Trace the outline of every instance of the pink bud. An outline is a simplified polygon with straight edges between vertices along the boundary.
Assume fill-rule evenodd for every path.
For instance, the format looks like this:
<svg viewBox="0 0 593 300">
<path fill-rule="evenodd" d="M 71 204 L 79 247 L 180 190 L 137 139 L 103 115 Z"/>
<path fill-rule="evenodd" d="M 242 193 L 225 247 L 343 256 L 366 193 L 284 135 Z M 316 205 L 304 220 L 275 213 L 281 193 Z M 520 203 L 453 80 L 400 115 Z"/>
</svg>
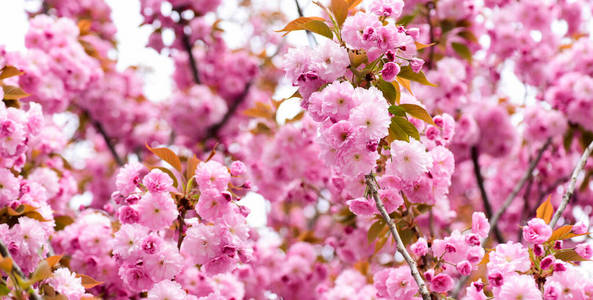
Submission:
<svg viewBox="0 0 593 300">
<path fill-rule="evenodd" d="M 548 268 L 554 263 L 555 259 L 553 256 L 550 255 L 541 260 L 540 265 L 541 269 L 543 270 Z"/>
<path fill-rule="evenodd" d="M 457 270 L 461 275 L 466 276 L 470 274 L 472 270 L 472 266 L 469 261 L 463 261 L 459 263 L 458 263 L 456 267 Z"/>
<path fill-rule="evenodd" d="M 504 281 L 503 275 L 499 272 L 498 271 L 488 275 L 488 280 L 490 285 L 494 287 L 499 287 L 503 285 Z"/>
<path fill-rule="evenodd" d="M 381 73 L 384 80 L 390 82 L 394 80 L 399 72 L 400 72 L 400 66 L 397 64 L 393 62 L 389 62 L 385 64 L 384 65 Z"/>
</svg>

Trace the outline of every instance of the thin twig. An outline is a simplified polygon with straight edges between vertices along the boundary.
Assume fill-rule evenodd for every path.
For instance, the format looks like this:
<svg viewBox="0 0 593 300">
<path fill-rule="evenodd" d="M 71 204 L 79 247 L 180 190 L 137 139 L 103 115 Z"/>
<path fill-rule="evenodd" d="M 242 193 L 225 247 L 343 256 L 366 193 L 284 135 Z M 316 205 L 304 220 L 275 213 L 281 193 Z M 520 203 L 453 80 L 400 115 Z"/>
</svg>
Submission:
<svg viewBox="0 0 593 300">
<path fill-rule="evenodd" d="M 435 38 L 434 29 L 432 23 L 431 16 L 431 12 L 435 9 L 435 5 L 432 1 L 427 3 L 426 2 L 427 14 L 427 22 L 429 26 L 429 44 L 434 42 Z M 428 69 L 432 69 L 433 66 L 434 54 L 435 47 L 429 47 L 429 52 Z"/>
<path fill-rule="evenodd" d="M 482 175 L 479 163 L 479 152 L 476 146 L 471 147 L 471 156 L 473 164 L 475 177 L 476 177 L 477 184 L 479 188 L 484 208 L 486 215 L 489 220 L 492 216 L 492 209 L 484 184 L 484 179 Z M 498 242 L 500 243 L 504 242 L 504 238 L 497 227 L 494 230 L 495 236 Z"/>
<path fill-rule="evenodd" d="M 593 142 L 591 142 L 585 150 L 572 173 L 569 183 L 568 189 L 563 196 L 562 201 L 559 207 L 556 211 L 551 220 L 550 225 L 553 228 L 556 224 L 564 211 L 573 194 L 576 187 L 577 178 L 580 173 L 584 167 L 588 158 L 593 150 Z"/>
<path fill-rule="evenodd" d="M 509 206 L 530 177 L 531 177 L 534 170 L 541 158 L 546 149 L 550 146 L 551 142 L 551 138 L 548 138 L 544 145 L 540 149 L 535 159 L 531 161 L 527 171 L 521 179 L 513 189 L 511 193 L 507 198 L 500 209 L 496 212 L 490 220 L 490 233 L 495 228 L 499 219 Z M 482 244 L 486 241 L 484 240 Z"/>
<path fill-rule="evenodd" d="M 318 45 L 318 43 L 315 37 L 311 31 L 307 30 L 306 29 L 306 33 L 309 41 L 310 46 L 313 47 Z M 299 16 L 302 17 L 304 17 L 304 15 L 301 7 L 298 1 L 299 0 L 295 0 L 295 2 Z"/>
<path fill-rule="evenodd" d="M 12 261 L 12 272 L 16 273 L 20 278 L 25 279 L 27 278 L 24 274 L 20 267 L 16 264 L 16 262 L 11 256 L 7 248 L 1 240 L 0 243 L 0 254 L 5 258 L 10 258 Z M 27 290 L 27 292 L 32 300 L 38 300 L 42 299 L 40 297 L 31 286 Z M 15 282 L 16 286 L 17 285 L 19 284 Z"/>
<path fill-rule="evenodd" d="M 217 123 L 210 127 L 207 132 L 206 140 L 218 137 L 218 133 L 235 113 L 242 102 L 246 99 L 249 92 L 250 88 L 253 83 L 250 80 L 246 85 L 243 91 L 231 104 L 227 112 L 223 117 L 220 122 Z"/>
<path fill-rule="evenodd" d="M 424 300 L 430 300 L 431 298 L 430 294 L 413 258 L 409 255 L 393 221 L 387 212 L 382 202 L 378 196 L 377 189 L 375 185 L 375 177 L 371 174 L 365 176 L 366 184 L 370 194 L 373 198 L 380 213 L 387 224 L 396 243 L 397 251 L 403 256 L 410 268 L 410 272 L 417 284 L 419 292 L 423 299 Z"/>
<path fill-rule="evenodd" d="M 182 36 L 182 41 L 184 48 L 188 54 L 191 72 L 195 84 L 201 84 L 201 80 L 200 79 L 196 61 L 192 51 L 192 46 L 189 39 L 189 36 L 184 32 Z"/>
<path fill-rule="evenodd" d="M 112 143 L 111 139 L 106 132 L 104 128 L 100 122 L 93 119 L 91 115 L 87 112 L 85 111 L 91 120 L 91 121 L 96 129 L 101 135 L 102 136 L 114 159 L 119 166 L 123 166 L 124 165 L 123 161 L 118 154 L 115 149 L 115 147 Z"/>
</svg>

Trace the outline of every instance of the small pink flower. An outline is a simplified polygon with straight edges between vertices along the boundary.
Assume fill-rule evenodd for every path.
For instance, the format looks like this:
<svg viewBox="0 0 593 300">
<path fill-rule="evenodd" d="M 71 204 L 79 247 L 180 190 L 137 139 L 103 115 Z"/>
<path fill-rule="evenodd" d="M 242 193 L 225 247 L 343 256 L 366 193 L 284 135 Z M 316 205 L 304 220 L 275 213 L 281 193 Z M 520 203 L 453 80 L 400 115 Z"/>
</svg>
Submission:
<svg viewBox="0 0 593 300">
<path fill-rule="evenodd" d="M 590 259 L 593 255 L 593 249 L 590 244 L 584 243 L 577 245 L 575 249 L 576 253 L 580 255 L 582 257 L 586 259 Z"/>
<path fill-rule="evenodd" d="M 410 246 L 410 250 L 418 257 L 421 257 L 427 254 L 428 252 L 428 247 L 426 239 L 425 239 L 421 237 L 415 243 Z"/>
<path fill-rule="evenodd" d="M 502 286 L 504 282 L 504 278 L 501 272 L 496 271 L 488 275 L 488 281 L 490 285 L 494 287 L 498 287 Z"/>
<path fill-rule="evenodd" d="M 472 232 L 478 235 L 483 238 L 487 237 L 490 229 L 490 226 L 488 221 L 484 213 L 482 212 L 474 212 L 472 215 Z"/>
<path fill-rule="evenodd" d="M 433 278 L 430 283 L 430 289 L 435 292 L 440 293 L 444 293 L 450 290 L 454 287 L 454 282 L 452 278 L 448 275 L 443 273 L 440 273 Z"/>
<path fill-rule="evenodd" d="M 546 256 L 545 258 L 541 260 L 540 265 L 541 269 L 543 270 L 547 269 L 554 263 L 555 259 L 552 255 L 548 255 L 550 256 Z"/>
<path fill-rule="evenodd" d="M 547 241 L 551 237 L 552 233 L 552 228 L 546 224 L 544 220 L 539 218 L 534 218 L 528 222 L 526 227 L 523 228 L 523 238 L 528 242 L 535 244 L 541 244 Z"/>
<path fill-rule="evenodd" d="M 359 198 L 351 200 L 348 200 L 346 203 L 352 212 L 356 215 L 362 216 L 366 216 L 373 215 L 373 214 L 378 211 L 376 210 L 374 202 L 373 202 L 369 199 L 362 197 Z"/>
<path fill-rule="evenodd" d="M 572 232 L 576 234 L 582 234 L 586 233 L 587 229 L 587 225 L 584 222 L 580 221 L 579 220 L 572 228 Z"/>
<path fill-rule="evenodd" d="M 399 65 L 393 62 L 389 62 L 385 64 L 384 64 L 383 68 L 381 72 L 383 79 L 384 80 L 388 82 L 394 81 L 396 77 L 400 70 L 401 69 Z"/>
<path fill-rule="evenodd" d="M 165 192 L 172 188 L 173 184 L 173 181 L 171 177 L 162 171 L 158 169 L 153 169 L 144 177 L 142 182 L 149 192 L 157 193 L 160 192 Z"/>
<path fill-rule="evenodd" d="M 122 224 L 131 224 L 136 223 L 139 221 L 140 217 L 139 213 L 137 210 L 130 206 L 122 206 L 124 207 L 120 207 L 118 211 L 119 219 Z"/>
<path fill-rule="evenodd" d="M 458 263 L 456 267 L 457 271 L 462 275 L 464 276 L 468 276 L 471 272 L 472 270 L 472 266 L 470 262 L 468 261 L 463 261 L 459 263 Z"/>
</svg>

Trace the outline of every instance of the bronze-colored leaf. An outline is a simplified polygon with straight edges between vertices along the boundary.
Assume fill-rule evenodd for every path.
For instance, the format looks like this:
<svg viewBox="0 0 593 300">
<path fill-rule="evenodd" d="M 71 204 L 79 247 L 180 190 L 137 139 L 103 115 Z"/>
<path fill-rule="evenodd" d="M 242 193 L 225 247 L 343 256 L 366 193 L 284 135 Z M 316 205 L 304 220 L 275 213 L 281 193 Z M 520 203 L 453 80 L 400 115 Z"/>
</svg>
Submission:
<svg viewBox="0 0 593 300">
<path fill-rule="evenodd" d="M 407 113 L 416 118 L 422 120 L 427 123 L 436 126 L 436 125 L 433 120 L 429 113 L 422 107 L 418 105 L 412 104 L 401 104 L 400 107 L 404 109 Z"/>
<path fill-rule="evenodd" d="M 434 84 L 430 82 L 429 82 L 425 75 L 422 71 L 414 72 L 411 68 L 410 66 L 403 66 L 398 74 L 398 77 L 404 78 L 413 81 L 426 85 L 427 85 L 435 87 L 438 86 Z"/>
<path fill-rule="evenodd" d="M 349 5 L 346 1 L 347 0 L 331 0 L 330 11 L 333 13 L 337 23 L 340 28 L 348 15 Z"/>
<path fill-rule="evenodd" d="M 551 196 L 549 196 L 546 201 L 539 206 L 536 211 L 536 217 L 542 219 L 547 223 L 545 224 L 549 224 L 554 213 L 554 209 L 552 204 L 551 203 Z"/>
<path fill-rule="evenodd" d="M 17 68 L 13 66 L 5 66 L 0 72 L 0 80 L 2 80 L 10 77 L 17 76 L 24 74 L 25 73 L 21 71 Z"/>
<path fill-rule="evenodd" d="M 333 33 L 327 25 L 324 19 L 319 17 L 301 17 L 294 20 L 289 23 L 282 29 L 277 32 L 286 32 L 285 35 L 292 31 L 303 30 L 307 30 L 313 32 L 331 39 L 333 38 Z"/>
<path fill-rule="evenodd" d="M 168 163 L 175 168 L 178 172 L 182 172 L 182 167 L 181 162 L 178 156 L 171 150 L 167 148 L 151 148 L 147 143 L 146 145 L 147 149 L 160 158 L 164 161 Z"/>
<path fill-rule="evenodd" d="M 98 281 L 87 275 L 79 274 L 77 274 L 76 277 L 81 278 L 82 284 L 86 289 L 89 289 L 99 285 L 103 283 L 103 282 Z"/>
<path fill-rule="evenodd" d="M 577 253 L 574 249 L 562 249 L 557 251 L 554 255 L 557 259 L 568 262 L 579 261 L 589 261 L 589 259 L 584 258 Z"/>
<path fill-rule="evenodd" d="M 192 177 L 194 176 L 196 169 L 200 161 L 194 154 L 193 156 L 188 159 L 186 170 L 186 179 L 188 180 Z"/>
<path fill-rule="evenodd" d="M 29 96 L 29 94 L 27 93 L 19 87 L 10 85 L 4 85 L 2 86 L 4 93 L 4 99 L 9 100 L 17 100 Z"/>
</svg>

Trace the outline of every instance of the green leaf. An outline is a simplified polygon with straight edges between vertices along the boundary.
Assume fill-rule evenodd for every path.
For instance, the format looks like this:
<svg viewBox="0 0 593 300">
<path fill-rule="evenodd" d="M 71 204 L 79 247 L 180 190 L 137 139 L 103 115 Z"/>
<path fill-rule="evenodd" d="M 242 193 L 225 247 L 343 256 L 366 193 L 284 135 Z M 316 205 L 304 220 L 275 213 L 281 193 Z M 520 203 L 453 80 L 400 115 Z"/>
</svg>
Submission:
<svg viewBox="0 0 593 300">
<path fill-rule="evenodd" d="M 332 32 L 325 22 L 323 18 L 315 17 L 301 17 L 294 20 L 289 23 L 282 29 L 276 32 L 286 32 L 285 35 L 292 31 L 303 30 L 308 30 L 331 39 L 333 38 Z"/>
<path fill-rule="evenodd" d="M 406 27 L 404 26 L 406 26 L 413 21 L 416 16 L 416 14 L 411 14 L 409 15 L 405 15 L 400 17 L 399 20 L 397 20 L 396 24 L 399 25 Z"/>
<path fill-rule="evenodd" d="M 31 277 L 32 282 L 35 283 L 46 279 L 50 277 L 52 274 L 51 268 L 46 260 L 42 260 L 39 264 L 34 272 Z"/>
<path fill-rule="evenodd" d="M 390 143 L 394 141 L 395 140 L 401 140 L 409 142 L 409 136 L 395 121 L 394 123 L 393 118 L 389 128 L 389 134 L 386 140 Z"/>
<path fill-rule="evenodd" d="M 376 85 L 382 92 L 384 97 L 385 97 L 389 104 L 393 105 L 396 103 L 396 99 L 398 98 L 397 92 L 393 84 L 382 79 L 380 79 L 376 81 Z"/>
<path fill-rule="evenodd" d="M 557 251 L 554 255 L 557 259 L 568 262 L 579 261 L 589 261 L 589 259 L 584 258 L 579 255 L 574 249 L 562 249 Z"/>
<path fill-rule="evenodd" d="M 406 79 L 417 82 L 422 84 L 431 86 L 435 87 L 438 86 L 428 81 L 425 75 L 421 70 L 417 73 L 412 70 L 410 66 L 403 66 L 397 76 Z"/>
<path fill-rule="evenodd" d="M 73 223 L 74 223 L 74 219 L 72 217 L 65 215 L 54 216 L 55 224 L 55 228 L 54 226 L 55 231 L 59 231 L 64 229 L 67 226 Z"/>
<path fill-rule="evenodd" d="M 388 109 L 389 112 L 395 116 L 405 117 L 406 116 L 406 112 L 401 106 L 391 105 Z"/>
<path fill-rule="evenodd" d="M 471 62 L 472 60 L 472 56 L 471 52 L 467 46 L 467 45 L 460 43 L 452 42 L 451 45 L 455 52 L 461 57 Z"/>
<path fill-rule="evenodd" d="M 367 236 L 368 242 L 371 243 L 376 240 L 379 235 L 384 228 L 387 224 L 386 223 L 383 219 L 379 219 L 374 223 L 370 226 Z"/>
<path fill-rule="evenodd" d="M 478 39 L 477 38 L 473 33 L 474 32 L 467 30 L 465 30 L 460 32 L 459 31 L 458 35 L 466 40 L 471 42 L 478 43 Z"/>
<path fill-rule="evenodd" d="M 414 125 L 406 119 L 401 117 L 393 117 L 392 120 L 392 124 L 394 123 L 404 131 L 407 135 L 412 137 L 416 139 L 416 140 L 420 140 L 420 136 L 418 131 Z"/>
<path fill-rule="evenodd" d="M 416 118 L 422 120 L 427 123 L 436 126 L 432 118 L 424 108 L 418 105 L 412 104 L 402 104 L 399 106 L 407 112 L 407 113 Z"/>
<path fill-rule="evenodd" d="M 11 291 L 5 284 L 0 284 L 0 296 L 4 296 L 8 295 Z"/>
</svg>

